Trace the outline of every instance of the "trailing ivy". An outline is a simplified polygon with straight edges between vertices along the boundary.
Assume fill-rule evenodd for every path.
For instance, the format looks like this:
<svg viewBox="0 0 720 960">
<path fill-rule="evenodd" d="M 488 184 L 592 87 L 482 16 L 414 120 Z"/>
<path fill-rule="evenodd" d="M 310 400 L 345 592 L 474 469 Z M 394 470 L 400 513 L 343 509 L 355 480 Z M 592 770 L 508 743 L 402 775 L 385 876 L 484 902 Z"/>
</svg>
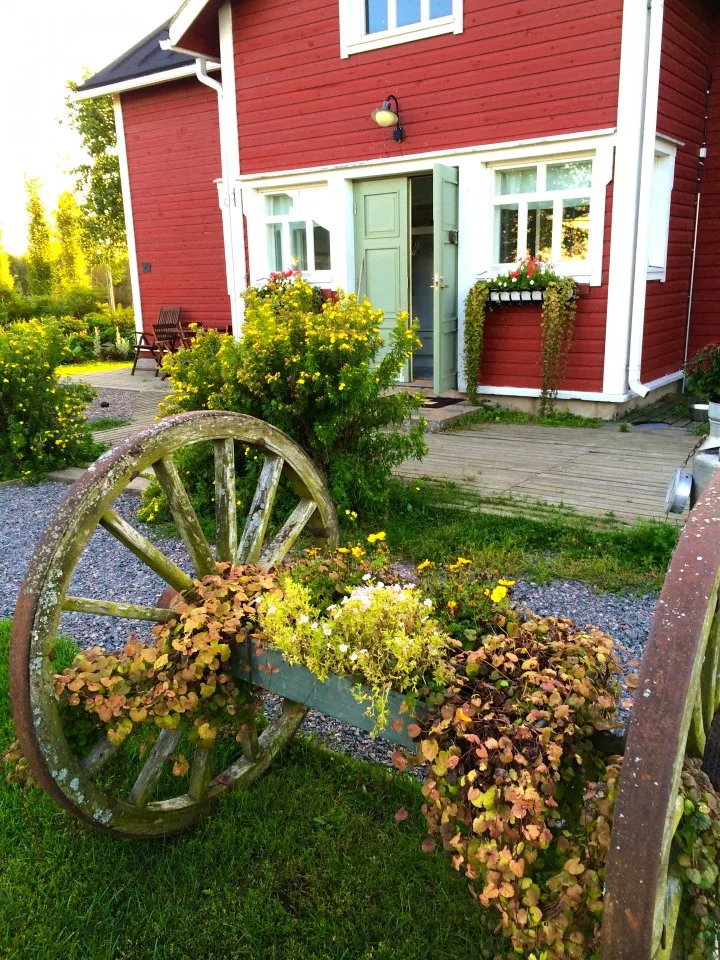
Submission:
<svg viewBox="0 0 720 960">
<path fill-rule="evenodd" d="M 483 354 L 485 317 L 490 288 L 487 280 L 478 280 L 470 289 L 465 301 L 465 374 L 468 400 L 472 403 L 478 403 L 477 397 L 478 375 Z"/>
<path fill-rule="evenodd" d="M 549 283 L 545 290 L 542 311 L 542 374 L 540 404 L 540 417 L 551 416 L 555 411 L 558 386 L 566 371 L 567 359 L 570 349 L 577 306 L 577 286 L 572 278 L 559 278 Z"/>
</svg>

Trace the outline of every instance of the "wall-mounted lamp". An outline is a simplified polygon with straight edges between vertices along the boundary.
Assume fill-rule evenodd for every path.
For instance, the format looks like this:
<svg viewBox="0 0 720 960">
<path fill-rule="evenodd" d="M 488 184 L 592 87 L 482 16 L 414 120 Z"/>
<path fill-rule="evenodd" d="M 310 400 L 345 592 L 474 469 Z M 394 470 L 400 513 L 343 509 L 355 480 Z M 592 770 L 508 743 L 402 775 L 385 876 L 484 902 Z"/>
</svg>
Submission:
<svg viewBox="0 0 720 960">
<path fill-rule="evenodd" d="M 404 139 L 404 131 L 399 122 L 399 107 L 397 99 L 393 94 L 386 98 L 381 107 L 372 111 L 371 117 L 379 126 L 387 128 L 394 125 L 393 139 L 400 144 Z M 392 108 L 391 101 L 394 101 L 394 111 Z"/>
</svg>

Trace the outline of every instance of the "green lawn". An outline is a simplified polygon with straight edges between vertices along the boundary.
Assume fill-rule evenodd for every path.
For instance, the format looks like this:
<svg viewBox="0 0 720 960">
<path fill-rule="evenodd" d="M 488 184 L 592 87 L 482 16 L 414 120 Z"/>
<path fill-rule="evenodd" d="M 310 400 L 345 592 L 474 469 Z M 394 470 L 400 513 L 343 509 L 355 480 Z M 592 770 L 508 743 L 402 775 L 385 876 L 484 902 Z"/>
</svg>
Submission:
<svg viewBox="0 0 720 960">
<path fill-rule="evenodd" d="M 426 855 L 419 850 L 424 833 L 418 784 L 375 765 L 351 761 L 305 742 L 298 742 L 263 780 L 247 791 L 238 790 L 222 803 L 216 815 L 195 830 L 168 841 L 136 842 L 104 836 L 72 820 L 35 789 L 24 795 L 0 782 L 0 956 L 6 960 L 226 960 L 245 957 L 260 960 L 490 960 L 495 944 L 482 913 L 444 853 Z M 0 623 L 0 754 L 13 737 L 7 697 L 7 650 L 9 622 Z M 404 805 L 411 813 L 407 821 L 397 824 L 393 814 Z"/>
<path fill-rule="evenodd" d="M 91 428 L 93 432 L 111 429 L 127 425 L 133 422 L 129 419 L 126 419 L 110 417 L 105 417 L 93 421 L 89 421 Z"/>
<path fill-rule="evenodd" d="M 453 561 L 459 556 L 471 559 L 479 570 L 496 571 L 505 576 L 526 577 L 541 581 L 560 578 L 580 580 L 603 590 L 655 590 L 661 587 L 678 534 L 678 528 L 664 523 L 642 522 L 631 525 L 620 523 L 610 516 L 603 518 L 590 517 L 544 503 L 522 505 L 516 515 L 501 515 L 497 510 L 516 510 L 511 499 L 489 501 L 449 483 L 395 481 L 389 517 L 382 522 L 391 553 L 400 552 L 405 559 L 417 564 L 427 558 L 436 562 Z M 363 534 L 371 529 L 362 525 Z"/>
<path fill-rule="evenodd" d="M 89 361 L 76 364 L 61 365 L 57 370 L 58 375 L 63 376 L 97 373 L 125 369 L 129 369 L 133 366 L 131 361 Z"/>
</svg>

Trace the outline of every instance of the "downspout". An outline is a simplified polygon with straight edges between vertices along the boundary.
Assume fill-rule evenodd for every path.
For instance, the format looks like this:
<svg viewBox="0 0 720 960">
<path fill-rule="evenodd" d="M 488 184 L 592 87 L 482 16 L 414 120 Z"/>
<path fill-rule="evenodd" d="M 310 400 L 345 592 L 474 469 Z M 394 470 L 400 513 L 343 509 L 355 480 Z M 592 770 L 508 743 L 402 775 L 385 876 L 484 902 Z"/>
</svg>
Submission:
<svg viewBox="0 0 720 960">
<path fill-rule="evenodd" d="M 703 135 L 703 139 L 699 153 L 695 210 L 695 217 L 690 278 L 688 295 L 686 329 L 684 356 L 684 367 L 688 360 L 693 300 L 699 226 L 702 181 L 707 155 L 707 139 L 710 103 L 710 96 L 712 84 L 712 73 L 708 71 Z M 685 389 L 685 375 L 683 381 L 683 392 Z"/>
<path fill-rule="evenodd" d="M 650 390 L 641 380 L 641 376 L 647 285 L 647 272 L 650 210 L 652 194 L 659 91 L 660 66 L 664 12 L 664 0 L 648 0 L 649 20 L 646 37 L 644 68 L 645 81 L 640 129 L 640 165 L 634 215 L 635 233 L 633 248 L 634 278 L 631 294 L 631 313 L 628 376 L 629 389 L 638 396 L 645 397 Z"/>
</svg>

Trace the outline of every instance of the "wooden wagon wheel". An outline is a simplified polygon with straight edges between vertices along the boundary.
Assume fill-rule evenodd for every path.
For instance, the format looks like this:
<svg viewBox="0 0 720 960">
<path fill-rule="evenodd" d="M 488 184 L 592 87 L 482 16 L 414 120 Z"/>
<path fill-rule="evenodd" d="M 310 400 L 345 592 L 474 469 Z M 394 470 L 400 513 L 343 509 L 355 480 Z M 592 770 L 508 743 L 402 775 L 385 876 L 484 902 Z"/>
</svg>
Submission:
<svg viewBox="0 0 720 960">
<path fill-rule="evenodd" d="M 126 796 L 112 796 L 97 778 L 118 749 L 103 737 L 83 756 L 76 756 L 66 737 L 53 687 L 56 632 L 62 610 L 160 622 L 173 615 L 159 603 L 154 607 L 72 597 L 67 592 L 75 566 L 99 524 L 178 592 L 192 590 L 192 579 L 113 510 L 111 506 L 137 472 L 152 467 L 163 490 L 198 578 L 217 571 L 216 561 L 256 562 L 268 567 L 280 562 L 306 526 L 318 544 L 337 545 L 338 527 L 334 507 L 318 471 L 300 447 L 268 423 L 234 413 L 209 411 L 179 415 L 162 421 L 127 440 L 94 463 L 63 500 L 35 552 L 20 592 L 13 624 L 10 658 L 12 709 L 21 748 L 38 782 L 63 808 L 92 825 L 124 835 L 152 837 L 176 832 L 201 818 L 216 798 L 239 782 L 247 783 L 258 777 L 297 730 L 306 711 L 302 705 L 285 700 L 279 717 L 258 737 L 248 737 L 238 751 L 243 753 L 215 773 L 212 752 L 199 746 L 195 752 L 186 794 L 153 801 L 154 793 L 183 732 L 162 729 Z M 201 441 L 214 442 L 217 537 L 216 556 L 210 549 L 171 456 L 176 450 Z M 234 444 L 236 440 L 264 455 L 264 463 L 248 517 L 239 540 L 236 510 Z M 284 474 L 300 501 L 274 540 L 265 542 L 279 480 Z"/>
<path fill-rule="evenodd" d="M 672 559 L 660 598 L 641 666 L 622 767 L 605 882 L 605 906 L 602 933 L 603 960 L 679 960 L 683 955 L 676 933 L 682 891 L 672 841 L 682 813 L 678 793 L 684 757 L 703 759 L 703 766 L 716 788 L 720 788 L 720 531 L 720 472 L 716 474 L 688 519 Z"/>
</svg>

